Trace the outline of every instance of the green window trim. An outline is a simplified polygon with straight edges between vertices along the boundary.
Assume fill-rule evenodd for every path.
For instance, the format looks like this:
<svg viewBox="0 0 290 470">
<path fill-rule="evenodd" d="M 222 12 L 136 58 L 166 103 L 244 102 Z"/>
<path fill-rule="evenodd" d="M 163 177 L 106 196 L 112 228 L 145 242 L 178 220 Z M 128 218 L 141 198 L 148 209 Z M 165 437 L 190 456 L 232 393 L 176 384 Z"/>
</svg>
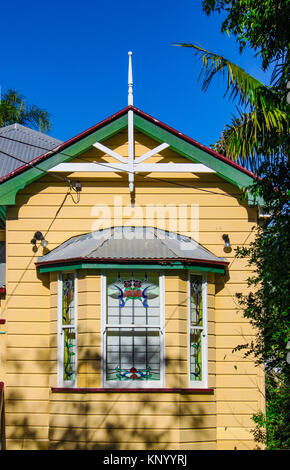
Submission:
<svg viewBox="0 0 290 470">
<path fill-rule="evenodd" d="M 39 273 L 56 272 L 84 269 L 105 270 L 105 271 L 110 270 L 154 270 L 166 271 L 175 270 L 195 271 L 210 272 L 224 274 L 226 268 L 222 266 L 217 267 L 209 266 L 204 266 L 196 265 L 192 266 L 184 265 L 180 263 L 168 264 L 117 264 L 95 263 L 78 263 L 80 264 L 62 265 L 39 266 Z"/>
</svg>

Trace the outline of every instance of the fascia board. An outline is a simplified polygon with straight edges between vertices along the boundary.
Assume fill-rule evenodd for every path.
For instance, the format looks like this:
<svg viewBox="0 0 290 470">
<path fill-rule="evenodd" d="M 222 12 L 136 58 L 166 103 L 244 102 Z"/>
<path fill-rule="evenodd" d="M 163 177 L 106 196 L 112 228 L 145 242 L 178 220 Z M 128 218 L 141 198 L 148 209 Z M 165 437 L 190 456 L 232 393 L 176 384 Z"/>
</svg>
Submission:
<svg viewBox="0 0 290 470">
<path fill-rule="evenodd" d="M 127 126 L 128 122 L 126 114 L 122 116 L 102 127 L 89 135 L 82 138 L 68 147 L 50 156 L 36 164 L 37 168 L 32 166 L 21 173 L 0 184 L 0 205 L 14 205 L 18 191 L 24 188 L 31 183 L 43 176 L 45 171 L 49 170 L 58 164 L 66 162 L 76 157 L 92 147 L 93 143 L 97 141 L 101 142 L 114 135 Z"/>
<path fill-rule="evenodd" d="M 150 264 L 124 264 L 90 263 L 78 263 L 80 264 L 59 265 L 39 266 L 39 274 L 50 272 L 64 271 L 67 270 L 91 269 L 104 271 L 109 270 L 149 270 L 167 271 L 176 270 L 199 271 L 207 272 L 211 272 L 224 274 L 226 267 L 221 267 L 203 266 L 198 264 L 189 266 L 178 263 L 170 265 Z"/>
<path fill-rule="evenodd" d="M 199 148 L 193 144 L 184 140 L 183 138 L 175 135 L 169 131 L 146 119 L 135 113 L 134 118 L 134 124 L 136 129 L 158 142 L 167 142 L 174 151 L 193 162 L 203 164 L 215 171 L 218 176 L 242 190 L 249 187 L 253 184 L 253 178 L 247 174 L 235 167 L 230 165 Z M 251 197 L 250 195 L 248 202 L 251 202 Z"/>
<path fill-rule="evenodd" d="M 37 167 L 29 167 L 21 173 L 14 176 L 0 184 L 0 205 L 14 205 L 17 192 L 44 175 L 43 170 L 47 171 L 59 164 L 67 162 L 81 154 L 90 148 L 96 142 L 102 142 L 128 126 L 128 110 L 124 109 L 119 114 L 120 117 L 113 116 L 109 121 L 105 120 L 97 130 L 92 132 L 87 135 L 88 131 L 78 137 L 76 143 L 73 138 L 71 145 L 65 145 L 64 150 L 50 154 L 45 158 L 39 157 L 36 163 Z M 240 170 L 237 166 L 233 166 L 220 159 L 215 157 L 209 153 L 183 138 L 182 133 L 180 137 L 164 127 L 160 125 L 152 119 L 147 119 L 139 110 L 132 108 L 134 111 L 134 127 L 142 133 L 160 143 L 167 142 L 170 146 L 175 151 L 192 162 L 204 164 L 216 172 L 217 175 L 242 190 L 251 186 L 254 180 L 249 174 Z M 248 198 L 248 203 L 253 204 L 251 193 L 249 191 Z M 257 201 L 261 206 L 264 201 Z"/>
</svg>

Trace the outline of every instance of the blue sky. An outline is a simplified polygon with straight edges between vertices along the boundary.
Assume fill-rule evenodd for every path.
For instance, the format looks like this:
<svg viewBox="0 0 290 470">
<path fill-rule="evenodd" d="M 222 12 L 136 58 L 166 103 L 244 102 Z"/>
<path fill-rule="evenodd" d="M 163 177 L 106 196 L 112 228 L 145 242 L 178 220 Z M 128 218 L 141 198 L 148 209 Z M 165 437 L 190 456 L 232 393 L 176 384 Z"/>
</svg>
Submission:
<svg viewBox="0 0 290 470">
<path fill-rule="evenodd" d="M 216 80 L 207 93 L 203 93 L 198 78 L 200 63 L 189 48 L 173 47 L 174 43 L 194 43 L 223 55 L 241 66 L 265 83 L 269 83 L 269 75 L 262 72 L 259 61 L 251 50 L 240 55 L 234 38 L 220 32 L 222 17 L 216 14 L 208 18 L 202 10 L 200 0 L 146 0 L 146 2 L 113 0 L 107 3 L 97 0 L 69 1 L 65 0 L 42 2 L 33 0 L 25 2 L 16 0 L 12 2 L 3 2 L 1 8 L 1 25 L 0 82 L 2 93 L 9 88 L 16 89 L 27 98 L 27 102 L 46 109 L 51 115 L 52 127 L 50 134 L 62 140 L 70 138 L 127 106 L 128 51 L 133 50 L 134 103 L 136 107 L 206 145 L 213 143 L 217 140 L 224 125 L 230 121 L 231 113 L 235 112 L 235 105 L 223 98 L 224 88 L 222 80 Z"/>
</svg>

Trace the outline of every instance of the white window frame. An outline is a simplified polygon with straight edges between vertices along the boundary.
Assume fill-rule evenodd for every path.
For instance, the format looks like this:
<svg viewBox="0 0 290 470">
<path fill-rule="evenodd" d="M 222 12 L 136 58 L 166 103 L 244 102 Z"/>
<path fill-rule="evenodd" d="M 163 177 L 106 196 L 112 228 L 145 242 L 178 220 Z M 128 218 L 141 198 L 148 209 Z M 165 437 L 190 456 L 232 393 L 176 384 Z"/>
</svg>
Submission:
<svg viewBox="0 0 290 470">
<path fill-rule="evenodd" d="M 189 271 L 188 276 L 188 366 L 189 388 L 208 388 L 208 316 L 207 293 L 208 292 L 207 285 L 207 278 L 206 274 L 201 272 L 195 271 Z M 191 326 L 191 304 L 190 300 L 191 292 L 191 284 L 190 280 L 193 275 L 202 276 L 202 289 L 203 309 L 202 313 L 203 323 L 203 327 Z M 202 329 L 201 340 L 201 358 L 202 380 L 191 380 L 190 365 L 190 349 L 190 335 L 191 329 Z"/>
<path fill-rule="evenodd" d="M 106 325 L 107 309 L 107 274 L 103 273 L 101 276 L 101 384 L 102 388 L 165 388 L 165 278 L 163 273 L 159 273 L 159 289 L 160 311 L 160 325 L 154 325 L 154 328 L 159 328 L 160 334 L 160 381 L 153 380 L 139 381 L 123 381 L 119 380 L 113 381 L 106 381 L 106 329 L 110 327 L 116 328 L 116 325 Z M 133 269 L 128 268 L 119 272 L 131 271 L 139 272 Z M 148 270 L 144 269 L 144 271 L 150 272 L 150 266 Z"/>
<path fill-rule="evenodd" d="M 57 382 L 59 387 L 77 387 L 77 376 L 78 356 L 77 352 L 78 348 L 77 327 L 77 307 L 78 303 L 77 298 L 77 271 L 68 271 L 66 272 L 60 272 L 58 275 L 58 322 L 57 320 L 58 328 L 58 339 L 57 343 L 58 347 L 57 352 Z M 75 367 L 76 365 L 75 377 L 73 380 L 67 381 L 63 379 L 63 371 L 64 363 L 63 359 L 64 355 L 64 335 L 63 333 L 65 328 L 74 329 L 75 333 Z M 63 290 L 63 274 L 74 274 L 74 324 L 67 326 L 63 326 L 62 321 Z"/>
</svg>

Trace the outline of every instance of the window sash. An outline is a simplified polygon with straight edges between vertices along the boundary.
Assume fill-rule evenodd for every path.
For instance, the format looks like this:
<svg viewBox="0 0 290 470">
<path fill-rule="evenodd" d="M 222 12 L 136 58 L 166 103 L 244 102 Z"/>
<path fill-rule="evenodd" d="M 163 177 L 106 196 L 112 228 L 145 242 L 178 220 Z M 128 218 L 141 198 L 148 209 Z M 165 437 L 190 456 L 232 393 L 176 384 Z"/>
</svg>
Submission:
<svg viewBox="0 0 290 470">
<path fill-rule="evenodd" d="M 77 385 L 77 277 L 75 272 L 66 272 L 64 273 L 59 273 L 58 282 L 58 369 L 57 373 L 58 377 L 58 386 L 73 387 Z M 68 276 L 72 282 L 72 292 L 73 298 L 72 307 L 65 303 L 65 285 L 64 283 Z M 64 312 L 67 317 L 65 319 Z M 66 312 L 63 311 L 66 307 Z"/>
<path fill-rule="evenodd" d="M 193 274 L 189 272 L 188 279 L 188 364 L 189 386 L 193 388 L 208 388 L 208 339 L 207 296 L 207 279 L 206 274 L 197 272 Z M 200 277 L 202 282 L 201 292 L 202 298 L 202 309 L 199 320 L 194 325 L 191 320 L 194 316 L 192 313 L 192 304 L 191 300 L 192 290 L 192 283 L 191 282 L 193 277 Z M 202 377 L 193 379 L 192 375 L 196 374 L 200 376 L 200 372 Z M 195 342 L 191 341 L 194 334 L 196 335 Z"/>
<path fill-rule="evenodd" d="M 150 323 L 143 323 L 137 324 L 135 318 L 135 323 L 111 323 L 107 322 L 107 275 L 102 274 L 101 279 L 101 301 L 102 319 L 101 323 L 102 333 L 102 347 L 101 362 L 102 386 L 111 388 L 118 387 L 134 388 L 159 387 L 164 386 L 165 373 L 164 368 L 165 359 L 164 344 L 164 329 L 165 325 L 164 314 L 164 274 L 158 275 L 159 287 L 159 304 L 158 308 L 159 314 L 159 319 L 158 324 Z M 107 343 L 108 334 L 112 330 L 116 331 L 116 336 L 120 339 L 123 333 L 127 332 L 130 339 L 130 333 L 132 338 L 136 337 L 136 333 L 140 335 L 144 333 L 143 337 L 149 341 L 153 333 L 158 334 L 159 342 L 158 348 L 159 372 L 159 379 L 153 379 L 154 373 L 136 367 L 136 371 L 130 372 L 130 369 L 119 372 L 122 376 L 121 380 L 116 373 L 116 380 L 107 379 L 108 362 Z M 138 380 L 127 380 L 131 373 L 138 376 Z M 130 350 L 127 355 L 134 354 L 134 350 Z M 131 271 L 127 270 L 128 274 L 131 274 Z M 126 270 L 120 273 L 125 274 Z M 132 345 L 128 345 L 129 350 Z M 152 373 L 152 377 L 148 377 Z M 141 374 L 145 374 L 144 378 Z"/>
</svg>

